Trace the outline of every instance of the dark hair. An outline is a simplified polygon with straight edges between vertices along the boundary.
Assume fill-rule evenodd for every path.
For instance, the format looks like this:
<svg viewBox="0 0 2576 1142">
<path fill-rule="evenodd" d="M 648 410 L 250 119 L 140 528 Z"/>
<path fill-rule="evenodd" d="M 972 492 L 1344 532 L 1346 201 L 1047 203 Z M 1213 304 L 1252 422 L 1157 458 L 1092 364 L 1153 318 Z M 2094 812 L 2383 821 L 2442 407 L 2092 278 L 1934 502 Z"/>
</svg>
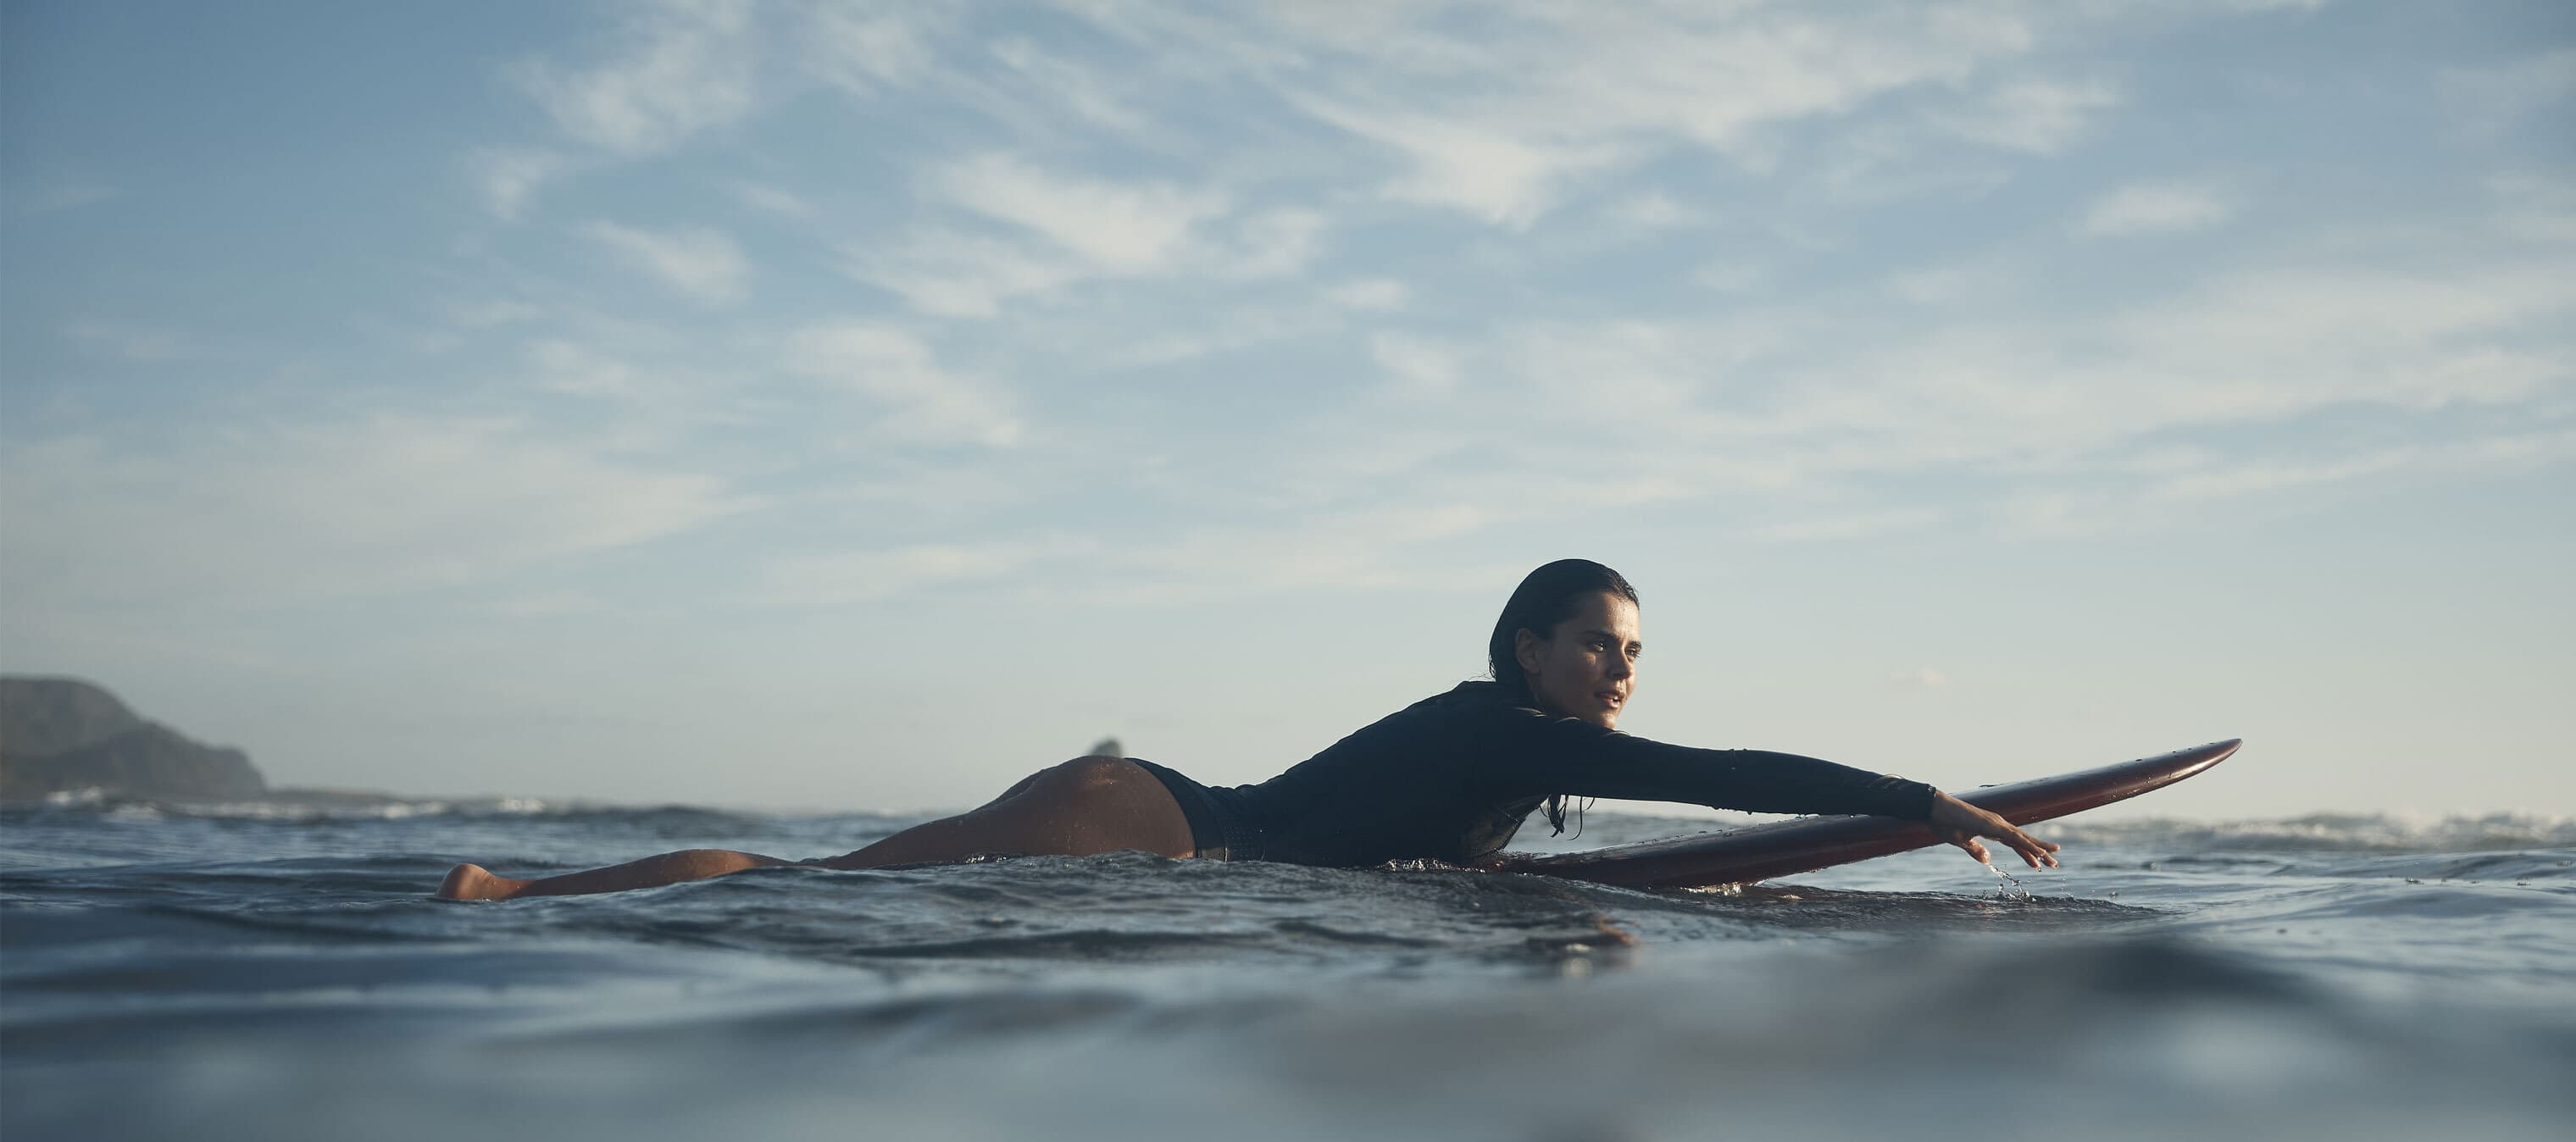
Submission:
<svg viewBox="0 0 2576 1142">
<path fill-rule="evenodd" d="M 1558 625 L 1575 614 L 1580 600 L 1595 593 L 1610 593 L 1638 604 L 1638 592 L 1619 572 L 1594 561 L 1565 558 L 1541 566 L 1526 576 L 1507 601 L 1489 640 L 1489 666 L 1493 677 L 1515 701 L 1534 701 L 1517 656 L 1517 633 L 1525 629 L 1546 638 Z M 1564 832 L 1566 808 L 1563 793 L 1548 799 L 1545 814 L 1557 834 Z"/>
</svg>

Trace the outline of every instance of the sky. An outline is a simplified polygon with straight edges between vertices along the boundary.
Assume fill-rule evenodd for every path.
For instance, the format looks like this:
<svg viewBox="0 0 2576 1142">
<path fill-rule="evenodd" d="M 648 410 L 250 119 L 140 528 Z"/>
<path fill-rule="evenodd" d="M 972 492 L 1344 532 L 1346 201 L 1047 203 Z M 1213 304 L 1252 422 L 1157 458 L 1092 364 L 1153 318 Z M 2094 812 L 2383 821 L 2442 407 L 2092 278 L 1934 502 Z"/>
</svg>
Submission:
<svg viewBox="0 0 2576 1142">
<path fill-rule="evenodd" d="M 1501 601 L 1532 566 L 1569 555 L 1606 561 L 1639 585 L 1647 648 L 1625 730 L 1667 741 L 1800 752 L 1965 789 L 2242 736 L 2235 761 L 2113 814 L 2576 813 L 2576 8 L 2540 2 L 1299 3 L 176 5 L 0 3 L 0 671 L 88 677 L 184 733 L 245 748 L 275 784 L 843 811 L 963 808 L 1103 737 L 1212 784 L 1260 781 L 1378 717 L 1475 675 Z"/>
</svg>

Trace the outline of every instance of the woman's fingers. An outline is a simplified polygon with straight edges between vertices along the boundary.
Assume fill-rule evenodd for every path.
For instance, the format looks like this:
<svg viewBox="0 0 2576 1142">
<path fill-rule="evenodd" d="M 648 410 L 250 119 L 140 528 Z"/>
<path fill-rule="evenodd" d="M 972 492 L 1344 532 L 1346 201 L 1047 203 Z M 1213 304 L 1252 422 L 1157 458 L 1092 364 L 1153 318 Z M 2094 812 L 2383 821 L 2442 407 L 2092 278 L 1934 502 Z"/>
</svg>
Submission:
<svg viewBox="0 0 2576 1142">
<path fill-rule="evenodd" d="M 2030 867 L 2035 869 L 2043 866 L 2054 867 L 2059 863 L 2052 854 L 2059 849 L 2058 845 L 2038 840 L 2016 827 L 2006 825 L 2004 834 L 1999 837 L 2016 850 Z"/>
<path fill-rule="evenodd" d="M 1991 864 L 1990 853 L 1976 838 L 1989 837 L 2002 841 L 2033 869 L 2058 865 L 2053 855 L 2060 846 L 2030 836 L 1999 815 L 1963 802 L 1948 794 L 1938 794 L 1929 823 L 1940 839 L 1961 848 L 1980 862 Z"/>
</svg>

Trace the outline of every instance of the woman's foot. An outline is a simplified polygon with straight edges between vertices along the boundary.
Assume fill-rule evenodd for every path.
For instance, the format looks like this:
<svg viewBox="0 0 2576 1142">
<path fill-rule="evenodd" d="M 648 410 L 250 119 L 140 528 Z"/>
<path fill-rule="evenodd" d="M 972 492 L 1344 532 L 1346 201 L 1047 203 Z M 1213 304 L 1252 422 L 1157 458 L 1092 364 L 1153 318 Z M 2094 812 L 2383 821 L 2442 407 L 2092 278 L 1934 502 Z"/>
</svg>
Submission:
<svg viewBox="0 0 2576 1142">
<path fill-rule="evenodd" d="M 468 863 L 458 865 L 449 872 L 435 894 L 436 898 L 450 900 L 508 899 L 527 885 L 527 881 L 499 877 L 478 865 Z"/>
</svg>

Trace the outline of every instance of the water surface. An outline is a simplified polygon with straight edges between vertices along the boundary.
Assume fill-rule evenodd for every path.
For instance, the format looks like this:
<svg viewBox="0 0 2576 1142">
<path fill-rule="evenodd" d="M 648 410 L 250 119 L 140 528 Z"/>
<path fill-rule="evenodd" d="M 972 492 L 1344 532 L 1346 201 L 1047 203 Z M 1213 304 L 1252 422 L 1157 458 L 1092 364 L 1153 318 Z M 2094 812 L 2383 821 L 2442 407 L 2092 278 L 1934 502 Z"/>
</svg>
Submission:
<svg viewBox="0 0 2576 1142">
<path fill-rule="evenodd" d="M 799 816 L 482 801 L 345 808 L 75 803 L 0 809 L 0 1129 L 10 1138 L 858 1137 L 1624 1139 L 1748 1136 L 2006 1138 L 2224 1136 L 2562 1138 L 2576 1097 L 2576 824 L 2531 815 L 2421 823 L 2366 816 L 2232 824 L 2059 822 L 2069 867 L 2005 883 L 1951 850 L 1889 858 L 1734 892 L 1640 891 L 1436 868 L 1328 870 L 1117 855 L 854 872 L 783 868 L 617 895 L 453 905 L 426 892 L 460 858 L 526 876 L 707 844 L 798 858 L 847 850 L 913 822 L 876 815 Z M 1700 831 L 1707 823 L 1594 813 L 1577 847 Z"/>
</svg>

